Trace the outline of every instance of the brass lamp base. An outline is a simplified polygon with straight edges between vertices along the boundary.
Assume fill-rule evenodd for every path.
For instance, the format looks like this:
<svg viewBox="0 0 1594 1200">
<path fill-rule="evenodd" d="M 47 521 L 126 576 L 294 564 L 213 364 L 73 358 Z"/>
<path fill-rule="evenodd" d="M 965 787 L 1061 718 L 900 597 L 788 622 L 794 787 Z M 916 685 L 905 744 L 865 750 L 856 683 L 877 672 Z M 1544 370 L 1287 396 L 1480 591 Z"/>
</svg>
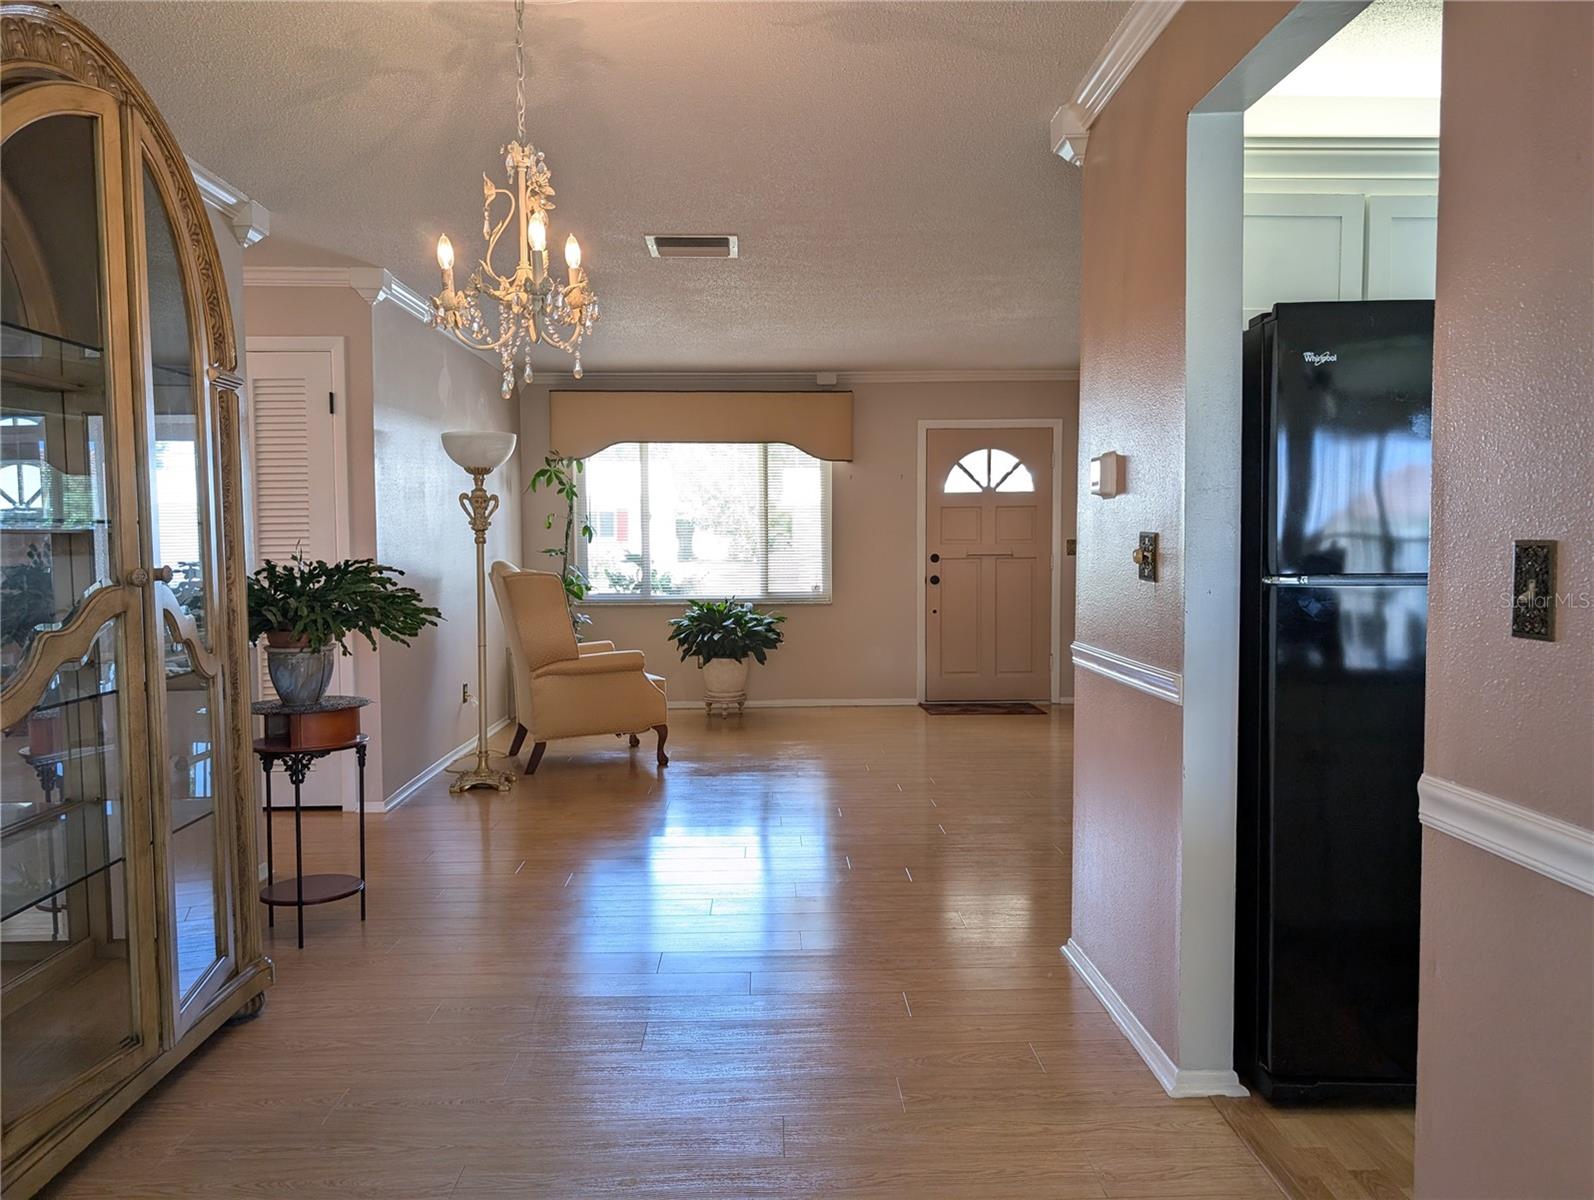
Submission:
<svg viewBox="0 0 1594 1200">
<path fill-rule="evenodd" d="M 450 794 L 459 794 L 472 789 L 485 787 L 503 791 L 512 790 L 516 778 L 512 773 L 477 766 L 457 773 L 449 788 Z"/>
</svg>

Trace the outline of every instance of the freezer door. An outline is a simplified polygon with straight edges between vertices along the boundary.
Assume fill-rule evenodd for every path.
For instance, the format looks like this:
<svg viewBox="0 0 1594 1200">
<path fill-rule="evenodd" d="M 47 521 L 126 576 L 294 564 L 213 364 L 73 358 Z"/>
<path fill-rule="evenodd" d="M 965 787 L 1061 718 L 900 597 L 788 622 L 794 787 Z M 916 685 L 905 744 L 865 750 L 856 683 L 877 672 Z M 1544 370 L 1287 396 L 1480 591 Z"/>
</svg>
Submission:
<svg viewBox="0 0 1594 1200">
<path fill-rule="evenodd" d="M 1431 437 L 1432 302 L 1386 301 L 1277 305 L 1270 368 L 1271 399 L 1268 436 L 1268 576 L 1426 574 L 1428 561 Z"/>
<path fill-rule="evenodd" d="M 1402 1082 L 1414 1080 L 1418 954 L 1419 833 L 1416 785 L 1422 769 L 1426 588 L 1422 586 L 1268 586 L 1263 604 L 1270 645 L 1265 671 L 1266 703 L 1263 828 L 1259 1059 L 1276 1080 Z"/>
</svg>

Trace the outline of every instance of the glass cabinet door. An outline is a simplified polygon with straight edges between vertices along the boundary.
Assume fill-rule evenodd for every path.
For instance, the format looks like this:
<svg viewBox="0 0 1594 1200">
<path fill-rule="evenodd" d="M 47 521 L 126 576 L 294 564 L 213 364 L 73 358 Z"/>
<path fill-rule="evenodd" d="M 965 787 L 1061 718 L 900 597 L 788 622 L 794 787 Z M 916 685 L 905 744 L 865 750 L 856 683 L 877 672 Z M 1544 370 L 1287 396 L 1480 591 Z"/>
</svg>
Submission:
<svg viewBox="0 0 1594 1200">
<path fill-rule="evenodd" d="M 215 655 L 215 605 L 219 594 L 213 541 L 211 462 L 204 381 L 196 369 L 194 325 L 183 281 L 183 260 L 157 179 L 146 164 L 142 172 L 144 319 L 148 347 L 144 401 L 145 459 L 149 488 L 148 552 L 157 566 L 154 596 L 158 656 L 150 671 L 156 686 L 155 716 L 161 735 L 158 787 L 164 788 L 166 833 L 165 882 L 172 913 L 171 961 L 180 1034 L 185 1010 L 197 1012 L 217 985 L 225 981 L 231 946 L 227 836 L 217 789 L 227 774 L 218 756 L 224 741 L 221 669 Z"/>
<path fill-rule="evenodd" d="M 117 483 L 118 456 L 130 453 L 131 409 L 118 382 L 129 347 L 108 329 L 106 281 L 122 263 L 121 182 L 101 175 L 101 164 L 119 162 L 116 106 L 103 94 L 69 85 L 46 85 L 7 93 L 3 146 L 4 212 L 0 227 L 0 709 L 0 1053 L 3 1057 L 3 1121 L 6 1150 L 26 1142 L 51 1121 L 132 1072 L 158 1050 L 158 1013 L 144 998 L 153 973 L 147 855 L 136 854 L 149 837 L 142 714 L 147 704 L 143 591 L 120 582 L 136 546 L 136 498 Z"/>
</svg>

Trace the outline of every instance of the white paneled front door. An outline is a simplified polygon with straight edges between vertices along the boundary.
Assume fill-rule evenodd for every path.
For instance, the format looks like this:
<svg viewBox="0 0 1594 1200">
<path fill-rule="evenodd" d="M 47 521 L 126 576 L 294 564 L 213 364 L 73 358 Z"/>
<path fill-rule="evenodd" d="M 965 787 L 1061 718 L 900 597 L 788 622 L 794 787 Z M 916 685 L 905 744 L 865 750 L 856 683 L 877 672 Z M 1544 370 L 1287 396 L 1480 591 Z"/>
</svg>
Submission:
<svg viewBox="0 0 1594 1200">
<path fill-rule="evenodd" d="M 925 698 L 930 701 L 1049 700 L 1051 692 L 1052 492 L 1052 429 L 1044 427 L 928 428 L 925 446 Z"/>
</svg>

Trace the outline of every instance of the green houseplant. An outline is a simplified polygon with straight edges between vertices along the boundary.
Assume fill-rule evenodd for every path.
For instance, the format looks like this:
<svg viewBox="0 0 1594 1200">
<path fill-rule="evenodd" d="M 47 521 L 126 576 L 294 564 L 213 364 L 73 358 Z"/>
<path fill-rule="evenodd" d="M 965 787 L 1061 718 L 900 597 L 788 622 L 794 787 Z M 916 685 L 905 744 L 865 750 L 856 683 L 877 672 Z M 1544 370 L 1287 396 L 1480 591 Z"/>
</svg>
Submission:
<svg viewBox="0 0 1594 1200">
<path fill-rule="evenodd" d="M 733 704 L 739 714 L 745 704 L 749 657 L 764 665 L 769 652 L 782 645 L 784 614 L 760 612 L 751 603 L 733 598 L 722 600 L 695 600 L 688 604 L 683 616 L 671 619 L 669 639 L 680 649 L 681 661 L 696 658 L 703 672 L 706 711 L 712 713 L 717 704 L 725 716 Z"/>
<path fill-rule="evenodd" d="M 56 603 L 51 558 L 48 547 L 42 548 L 36 543 L 28 545 L 24 560 L 0 568 L 0 645 L 19 657 L 30 647 L 38 627 L 56 621 Z"/>
<path fill-rule="evenodd" d="M 578 528 L 576 517 L 579 494 L 578 478 L 584 469 L 583 460 L 552 453 L 545 456 L 544 465 L 532 474 L 528 490 L 535 492 L 541 487 L 547 487 L 565 501 L 561 545 L 543 549 L 545 555 L 560 559 L 560 576 L 563 582 L 572 626 L 579 639 L 584 626 L 591 623 L 591 616 L 575 609 L 585 598 L 590 588 L 589 581 L 572 560 L 575 539 L 578 535 L 590 543 L 593 537 L 593 529 L 583 521 Z M 545 518 L 545 530 L 553 530 L 556 515 L 550 512 Z"/>
<path fill-rule="evenodd" d="M 252 575 L 247 585 L 251 641 L 265 638 L 269 674 L 281 700 L 294 706 L 318 703 L 331 679 L 335 649 L 348 654 L 347 637 L 360 634 L 374 650 L 378 634 L 401 645 L 441 619 L 440 609 L 426 605 L 419 592 L 398 582 L 405 572 L 369 559 L 347 559 L 332 563 L 295 556 L 287 562 L 267 562 Z"/>
</svg>

